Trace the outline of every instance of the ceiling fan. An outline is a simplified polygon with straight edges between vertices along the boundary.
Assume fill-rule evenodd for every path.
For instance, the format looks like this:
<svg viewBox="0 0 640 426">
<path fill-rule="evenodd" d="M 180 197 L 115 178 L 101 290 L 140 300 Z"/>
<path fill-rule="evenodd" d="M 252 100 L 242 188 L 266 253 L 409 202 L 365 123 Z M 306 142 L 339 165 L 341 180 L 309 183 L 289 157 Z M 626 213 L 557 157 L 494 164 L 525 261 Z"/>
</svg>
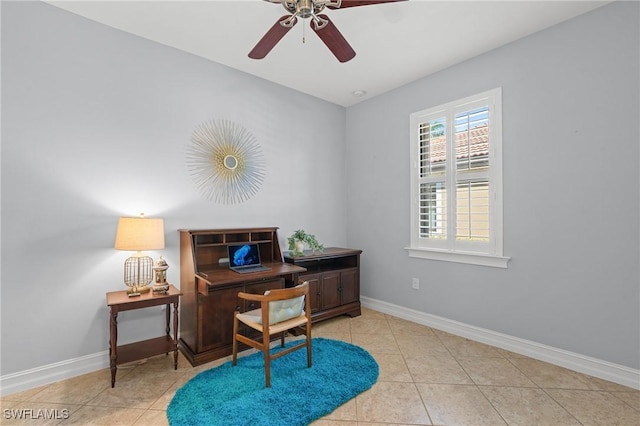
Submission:
<svg viewBox="0 0 640 426">
<path fill-rule="evenodd" d="M 263 0 L 272 3 L 281 3 L 289 13 L 278 20 L 267 32 L 251 51 L 248 56 L 253 59 L 263 59 L 284 36 L 298 21 L 298 17 L 303 19 L 310 18 L 310 25 L 313 30 L 340 62 L 347 62 L 356 56 L 355 52 L 327 15 L 319 13 L 326 8 L 332 9 L 388 3 L 407 0 L 283 0 Z"/>
</svg>

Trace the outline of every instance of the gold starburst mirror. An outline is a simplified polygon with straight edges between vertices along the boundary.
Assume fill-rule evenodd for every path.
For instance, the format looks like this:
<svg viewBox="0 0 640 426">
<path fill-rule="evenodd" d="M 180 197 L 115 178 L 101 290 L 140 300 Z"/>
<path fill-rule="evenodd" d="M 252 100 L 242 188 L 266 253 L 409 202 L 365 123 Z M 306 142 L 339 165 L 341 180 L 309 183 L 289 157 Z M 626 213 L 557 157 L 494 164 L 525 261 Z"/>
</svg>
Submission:
<svg viewBox="0 0 640 426">
<path fill-rule="evenodd" d="M 264 179 L 265 171 L 265 165 L 261 148 L 254 136 L 241 125 L 227 120 L 212 120 L 202 124 L 194 130 L 187 152 L 187 167 L 196 185 L 202 194 L 211 201 L 227 204 L 234 204 L 244 202 L 253 196 L 260 188 Z"/>
</svg>

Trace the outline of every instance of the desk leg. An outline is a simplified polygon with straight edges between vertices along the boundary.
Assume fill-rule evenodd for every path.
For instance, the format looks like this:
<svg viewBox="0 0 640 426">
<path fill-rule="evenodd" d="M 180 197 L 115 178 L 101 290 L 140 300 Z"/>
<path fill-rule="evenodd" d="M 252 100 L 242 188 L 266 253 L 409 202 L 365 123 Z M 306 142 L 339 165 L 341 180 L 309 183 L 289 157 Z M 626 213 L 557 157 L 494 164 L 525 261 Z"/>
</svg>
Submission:
<svg viewBox="0 0 640 426">
<path fill-rule="evenodd" d="M 174 304 L 173 332 L 174 350 L 174 370 L 177 370 L 178 362 L 178 326 L 179 308 L 178 306 L 179 304 L 177 300 Z M 169 308 L 166 309 L 169 311 Z"/>
<path fill-rule="evenodd" d="M 165 307 L 166 322 L 165 327 L 165 332 L 167 336 L 170 336 L 170 324 L 171 308 L 171 304 L 167 303 Z M 168 351 L 165 355 L 169 355 Z"/>
<path fill-rule="evenodd" d="M 110 321 L 110 340 L 109 345 L 110 359 L 111 381 L 111 387 L 113 388 L 115 385 L 116 374 L 117 368 L 117 318 L 118 312 L 111 306 Z"/>
</svg>

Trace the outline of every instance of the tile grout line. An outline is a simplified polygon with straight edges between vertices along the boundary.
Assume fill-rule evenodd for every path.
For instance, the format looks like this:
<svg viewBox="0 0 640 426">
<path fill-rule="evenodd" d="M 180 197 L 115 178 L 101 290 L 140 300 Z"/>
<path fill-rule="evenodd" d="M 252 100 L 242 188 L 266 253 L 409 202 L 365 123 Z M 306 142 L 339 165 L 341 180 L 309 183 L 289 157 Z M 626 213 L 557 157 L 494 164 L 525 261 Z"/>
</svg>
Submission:
<svg viewBox="0 0 640 426">
<path fill-rule="evenodd" d="M 411 382 L 415 388 L 417 393 L 419 396 L 426 414 L 431 425 L 435 425 L 432 416 L 429 411 L 425 400 L 422 394 L 417 387 L 414 375 L 411 372 L 408 365 L 406 360 L 405 355 L 400 348 L 397 340 L 396 335 L 389 321 L 390 316 L 385 314 L 385 319 L 394 339 L 394 341 L 402 358 L 405 367 L 411 378 Z"/>
</svg>

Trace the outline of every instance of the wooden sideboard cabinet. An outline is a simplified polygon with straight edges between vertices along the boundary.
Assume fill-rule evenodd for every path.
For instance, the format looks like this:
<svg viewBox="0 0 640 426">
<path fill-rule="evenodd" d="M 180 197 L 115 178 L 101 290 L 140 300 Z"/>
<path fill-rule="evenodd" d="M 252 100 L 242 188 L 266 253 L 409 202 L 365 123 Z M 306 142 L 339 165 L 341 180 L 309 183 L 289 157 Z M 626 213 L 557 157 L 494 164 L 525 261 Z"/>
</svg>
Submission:
<svg viewBox="0 0 640 426">
<path fill-rule="evenodd" d="M 299 273 L 306 271 L 303 267 L 283 262 L 277 234 L 277 227 L 262 228 L 190 230 L 180 229 L 180 287 L 182 292 L 180 312 L 180 331 L 179 348 L 192 365 L 198 365 L 232 354 L 233 311 L 242 312 L 259 308 L 254 302 L 245 302 L 237 297 L 238 292 L 262 294 L 267 290 L 297 285 Z M 270 270 L 243 274 L 230 270 L 228 266 L 227 245 L 249 243 L 257 244 L 262 262 Z M 243 329 L 243 333 L 253 333 L 247 329 Z"/>
<path fill-rule="evenodd" d="M 321 253 L 313 253 L 306 250 L 303 255 L 292 256 L 288 253 L 283 257 L 286 262 L 305 268 L 306 272 L 300 273 L 299 278 L 309 282 L 310 288 L 309 292 L 312 311 L 312 321 L 315 322 L 345 314 L 353 317 L 361 315 L 360 292 L 360 258 L 361 250 L 331 247 L 326 249 Z"/>
</svg>

